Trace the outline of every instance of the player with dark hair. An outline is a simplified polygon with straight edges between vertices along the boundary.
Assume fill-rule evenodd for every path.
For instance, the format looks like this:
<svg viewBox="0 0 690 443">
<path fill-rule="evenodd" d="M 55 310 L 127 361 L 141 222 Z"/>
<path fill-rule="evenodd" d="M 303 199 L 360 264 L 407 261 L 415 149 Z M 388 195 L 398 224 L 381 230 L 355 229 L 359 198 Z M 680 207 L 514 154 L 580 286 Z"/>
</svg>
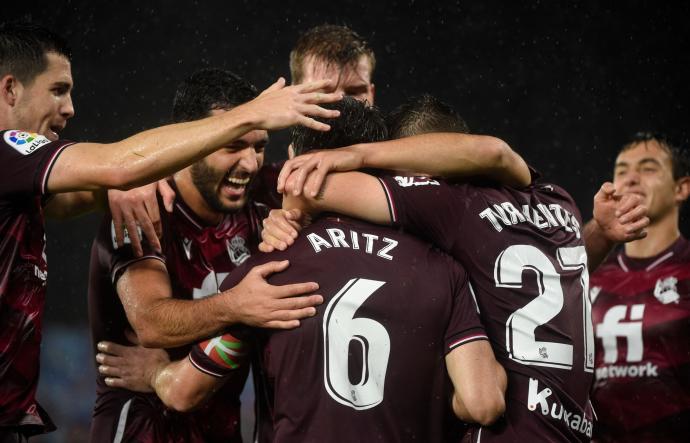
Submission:
<svg viewBox="0 0 690 443">
<path fill-rule="evenodd" d="M 381 223 L 400 226 L 431 241 L 450 253 L 468 269 L 470 284 L 498 360 L 509 372 L 505 416 L 492 426 L 475 427 L 466 435 L 467 441 L 485 442 L 530 441 L 536 436 L 545 441 L 590 441 L 594 419 L 588 397 L 594 366 L 594 343 L 588 294 L 587 254 L 579 211 L 568 194 L 554 185 L 533 182 L 523 189 L 491 184 L 449 184 L 426 177 L 387 177 L 379 179 L 359 173 L 331 174 L 322 188 L 322 178 L 329 169 L 346 170 L 356 167 L 399 169 L 417 169 L 408 165 L 421 154 L 412 137 L 394 141 L 353 146 L 339 150 L 310 154 L 288 161 L 281 175 L 280 186 L 287 184 L 284 208 L 300 208 L 308 213 L 335 211 Z M 627 214 L 637 221 L 626 226 L 613 218 L 612 205 L 609 201 L 598 229 L 618 240 L 635 238 L 648 220 L 635 218 L 637 211 Z M 283 249 L 295 239 L 294 221 L 269 220 L 264 225 L 263 240 L 272 243 L 262 249 Z M 619 207 L 625 213 L 636 199 L 627 198 Z M 476 143 L 482 136 L 465 135 L 465 144 Z"/>
<path fill-rule="evenodd" d="M 408 99 L 402 104 L 389 113 L 386 120 L 390 138 L 395 139 L 416 135 L 439 132 L 469 133 L 469 127 L 462 117 L 450 106 L 434 96 L 427 94 L 423 94 Z"/>
<path fill-rule="evenodd" d="M 690 298 L 690 243 L 679 232 L 679 211 L 690 194 L 690 157 L 687 150 L 683 150 L 662 134 L 644 132 L 636 134 L 619 152 L 614 167 L 613 182 L 618 193 L 640 195 L 649 209 L 650 222 L 647 237 L 627 244 L 612 253 L 592 276 L 590 294 L 593 304 L 593 318 L 597 348 L 595 364 L 595 382 L 592 397 L 599 421 L 595 431 L 595 442 L 675 442 L 686 441 L 690 432 Z"/>
<path fill-rule="evenodd" d="M 233 273 L 223 285 L 232 285 L 251 266 L 279 257 L 291 259 L 291 268 L 269 279 L 282 284 L 298 280 L 307 275 L 316 276 L 327 305 L 312 319 L 305 320 L 299 329 L 281 332 L 261 331 L 257 340 L 248 339 L 260 351 L 258 355 L 260 417 L 259 440 L 295 442 L 346 442 L 362 440 L 444 442 L 453 428 L 449 416 L 449 392 L 454 392 L 452 403 L 455 413 L 464 419 L 489 424 L 502 413 L 505 373 L 493 356 L 477 314 L 464 271 L 447 256 L 400 232 L 341 216 L 325 216 L 310 226 L 290 251 L 252 257 L 242 268 Z M 226 379 L 234 382 L 246 348 L 240 339 L 245 334 L 234 332 L 204 342 L 194 347 L 188 361 L 181 361 L 153 371 L 150 382 L 168 405 L 185 409 L 195 406 Z M 294 130 L 296 150 L 335 148 L 345 143 L 384 140 L 386 133 L 384 119 L 376 109 L 349 98 L 332 106 L 342 112 L 325 138 L 313 131 Z M 446 381 L 444 357 L 454 390 Z"/>
<path fill-rule="evenodd" d="M 0 303 L 0 439 L 21 439 L 53 428 L 52 424 L 35 400 L 39 369 L 39 354 L 47 272 L 44 231 L 44 204 L 47 215 L 71 215 L 95 207 L 100 201 L 95 191 L 107 188 L 132 188 L 163 177 L 201 158 L 253 130 L 279 129 L 299 123 L 326 130 L 327 126 L 309 116 L 334 116 L 335 112 L 322 109 L 316 104 L 339 99 L 340 95 L 316 92 L 330 83 L 326 81 L 286 88 L 280 79 L 256 99 L 231 111 L 199 121 L 149 130 L 115 143 L 75 143 L 59 139 L 59 133 L 74 114 L 71 93 L 73 85 L 70 62 L 70 53 L 62 39 L 45 29 L 23 25 L 0 26 L 0 160 L 4 171 L 0 183 Z"/>
<path fill-rule="evenodd" d="M 242 322 L 249 325 L 284 328 L 297 326 L 300 318 L 315 314 L 314 305 L 322 300 L 316 295 L 299 299 L 286 297 L 317 289 L 313 283 L 283 287 L 281 298 L 272 302 L 270 311 L 263 305 L 272 300 L 265 288 L 250 291 L 251 284 L 272 272 L 283 270 L 287 263 L 270 263 L 252 270 L 245 280 L 219 294 L 219 288 L 225 277 L 249 257 L 259 241 L 260 223 L 266 213 L 266 207 L 247 201 L 247 187 L 261 165 L 268 138 L 266 131 L 254 130 L 227 144 L 223 148 L 176 173 L 170 181 L 178 196 L 172 214 L 163 213 L 162 253 L 158 253 L 148 246 L 143 257 L 136 257 L 129 245 L 118 249 L 114 236 L 114 226 L 110 217 L 105 217 L 92 251 L 89 298 L 90 318 L 94 343 L 110 342 L 97 348 L 106 351 L 115 344 L 128 345 L 127 329 L 132 328 L 141 344 L 148 347 L 167 348 L 172 358 L 182 358 L 190 349 L 185 345 L 217 333 L 230 324 Z M 167 410 L 154 394 L 138 394 L 124 389 L 100 375 L 97 380 L 97 397 L 91 431 L 91 441 L 171 441 L 189 442 L 240 441 L 239 395 L 244 384 L 244 377 L 238 377 L 213 399 L 207 407 L 195 414 L 177 415 Z M 178 87 L 173 107 L 175 121 L 185 121 L 225 113 L 256 97 L 257 91 L 251 84 L 232 73 L 216 69 L 205 69 L 194 73 Z M 106 362 L 99 369 L 106 375 L 113 375 Z"/>
</svg>

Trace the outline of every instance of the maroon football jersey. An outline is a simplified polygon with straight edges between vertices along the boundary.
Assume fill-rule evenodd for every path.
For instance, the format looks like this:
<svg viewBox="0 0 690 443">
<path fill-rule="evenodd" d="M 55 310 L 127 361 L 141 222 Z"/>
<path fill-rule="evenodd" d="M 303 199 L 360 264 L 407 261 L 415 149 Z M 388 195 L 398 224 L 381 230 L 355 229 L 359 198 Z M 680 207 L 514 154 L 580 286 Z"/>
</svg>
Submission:
<svg viewBox="0 0 690 443">
<path fill-rule="evenodd" d="M 593 304 L 593 318 L 596 339 L 595 382 L 593 393 L 593 401 L 600 423 L 595 429 L 595 440 L 602 441 L 671 442 L 686 441 L 690 435 L 690 242 L 681 237 L 668 249 L 653 257 L 642 259 L 629 258 L 622 249 L 611 254 L 605 262 L 592 276 L 590 293 Z"/>
<path fill-rule="evenodd" d="M 0 175 L 0 426 L 26 426 L 26 433 L 38 433 L 55 429 L 49 419 L 36 402 L 35 397 L 39 373 L 39 356 L 47 273 L 45 250 L 44 218 L 42 208 L 46 196 L 46 185 L 51 168 L 59 155 L 71 142 L 61 140 L 52 142 L 40 135 L 17 130 L 0 131 L 0 162 L 4 171 Z"/>
<path fill-rule="evenodd" d="M 282 194 L 277 192 L 277 183 L 280 172 L 285 161 L 262 165 L 256 177 L 252 181 L 250 192 L 251 197 L 254 201 L 262 203 L 272 209 L 281 208 L 282 204 Z"/>
<path fill-rule="evenodd" d="M 259 367 L 258 398 L 260 406 L 260 441 L 291 442 L 347 442 L 360 441 L 441 442 L 455 422 L 448 414 L 450 388 L 443 357 L 452 349 L 475 340 L 487 339 L 477 314 L 477 307 L 468 289 L 466 273 L 452 259 L 414 238 L 394 230 L 349 219 L 325 217 L 308 227 L 288 251 L 256 255 L 224 282 L 223 287 L 231 287 L 252 266 L 274 260 L 290 259 L 290 268 L 268 279 L 273 285 L 315 280 L 324 299 L 315 317 L 303 320 L 299 328 L 281 332 L 266 331 L 258 348 L 262 349 Z M 214 346 L 203 345 L 207 359 L 197 348 L 191 360 L 209 374 L 227 374 L 232 368 L 222 363 L 218 354 L 231 356 L 243 350 L 227 334 Z"/>
<path fill-rule="evenodd" d="M 523 190 L 494 186 L 478 186 L 470 184 L 449 185 L 441 181 L 422 177 L 388 177 L 381 180 L 389 200 L 391 215 L 395 223 L 433 242 L 460 261 L 469 274 L 470 284 L 480 309 L 480 314 L 497 357 L 508 373 L 507 406 L 505 415 L 495 426 L 473 429 L 473 441 L 489 442 L 532 441 L 538 436 L 540 441 L 589 441 L 593 426 L 589 392 L 594 364 L 593 333 L 591 326 L 591 307 L 587 296 L 588 280 L 584 242 L 580 233 L 581 220 L 579 212 L 570 196 L 557 186 L 533 184 Z"/>
<path fill-rule="evenodd" d="M 173 297 L 184 299 L 197 299 L 219 292 L 220 284 L 230 272 L 246 260 L 253 252 L 258 244 L 261 222 L 266 213 L 265 206 L 249 202 L 242 211 L 226 215 L 217 226 L 208 226 L 181 200 L 177 199 L 173 213 L 161 212 L 163 226 L 162 255 L 153 253 L 147 244 L 144 259 L 158 259 L 165 263 L 170 279 Z M 142 259 L 134 256 L 130 246 L 116 248 L 112 221 L 110 217 L 105 217 L 92 249 L 89 294 L 89 305 L 91 326 L 94 344 L 103 340 L 126 344 L 125 329 L 130 327 L 116 290 L 117 279 L 129 264 Z M 203 408 L 193 414 L 195 425 L 203 429 L 204 441 L 240 441 L 239 422 L 239 397 L 246 375 L 246 368 L 243 377 L 236 378 L 236 383 L 229 384 Z M 97 441 L 95 436 L 112 435 L 115 426 L 111 420 L 119 420 L 120 410 L 125 402 L 137 394 L 125 390 L 109 388 L 104 382 L 104 377 L 99 375 L 97 381 L 97 397 L 92 428 L 92 440 Z M 173 359 L 183 358 L 189 351 L 189 346 L 168 350 Z M 156 413 L 167 414 L 162 407 Z M 99 421 L 99 415 L 105 418 Z"/>
</svg>

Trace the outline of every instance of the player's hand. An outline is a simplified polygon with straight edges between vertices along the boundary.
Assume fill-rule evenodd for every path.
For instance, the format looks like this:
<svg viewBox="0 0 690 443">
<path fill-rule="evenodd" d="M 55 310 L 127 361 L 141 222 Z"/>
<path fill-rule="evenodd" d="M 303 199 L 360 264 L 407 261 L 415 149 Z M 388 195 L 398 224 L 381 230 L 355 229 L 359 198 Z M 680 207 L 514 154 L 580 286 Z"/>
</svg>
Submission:
<svg viewBox="0 0 690 443">
<path fill-rule="evenodd" d="M 155 377 L 170 361 L 167 352 L 161 349 L 146 348 L 139 346 L 133 333 L 128 333 L 128 338 L 135 343 L 135 346 L 126 346 L 106 341 L 99 342 L 97 346 L 99 352 L 96 356 L 99 373 L 105 377 L 105 382 L 108 386 L 127 389 L 138 392 L 154 392 L 153 388 Z"/>
<path fill-rule="evenodd" d="M 301 125 L 318 131 L 329 131 L 330 125 L 317 121 L 312 117 L 327 118 L 334 118 L 339 116 L 339 111 L 322 108 L 319 104 L 335 102 L 343 98 L 343 93 L 327 93 L 322 91 L 333 86 L 331 80 L 323 80 L 292 86 L 285 86 L 285 79 L 281 77 L 275 83 L 265 90 L 255 99 L 239 107 L 254 117 L 259 129 L 276 130 L 296 125 Z"/>
<path fill-rule="evenodd" d="M 262 241 L 259 245 L 259 250 L 267 253 L 276 250 L 283 250 L 292 245 L 303 227 L 307 225 L 308 220 L 304 213 L 298 209 L 285 210 L 281 209 L 275 209 L 270 211 L 268 216 L 263 221 L 262 237 Z"/>
<path fill-rule="evenodd" d="M 621 195 L 617 194 L 612 183 L 605 182 L 595 196 L 593 213 L 594 219 L 604 235 L 610 241 L 616 243 L 634 241 L 647 236 L 645 229 L 651 222 L 647 216 L 647 209 L 643 204 L 643 198 L 636 194 L 629 194 Z"/>
<path fill-rule="evenodd" d="M 363 155 L 351 147 L 311 152 L 286 161 L 279 175 L 277 188 L 280 193 L 289 192 L 296 196 L 303 192 L 310 197 L 314 197 L 318 195 L 328 173 L 334 171 L 344 172 L 360 169 L 363 165 Z"/>
<path fill-rule="evenodd" d="M 159 239 L 162 235 L 162 228 L 156 191 L 161 192 L 166 208 L 170 213 L 175 194 L 165 180 L 161 181 L 126 191 L 108 190 L 108 199 L 115 232 L 116 242 L 119 248 L 124 245 L 124 232 L 126 228 L 135 256 L 143 256 L 139 227 L 150 244 L 156 251 L 162 251 Z"/>
<path fill-rule="evenodd" d="M 290 329 L 298 327 L 300 323 L 299 319 L 316 316 L 315 306 L 323 303 L 323 296 L 314 294 L 304 295 L 315 292 L 318 288 L 318 284 L 313 282 L 278 286 L 271 285 L 265 280 L 269 275 L 285 270 L 290 263 L 286 260 L 279 262 L 270 262 L 253 268 L 243 279 L 239 284 L 221 294 L 226 298 L 229 312 L 240 322 L 249 326 L 280 329 Z"/>
</svg>

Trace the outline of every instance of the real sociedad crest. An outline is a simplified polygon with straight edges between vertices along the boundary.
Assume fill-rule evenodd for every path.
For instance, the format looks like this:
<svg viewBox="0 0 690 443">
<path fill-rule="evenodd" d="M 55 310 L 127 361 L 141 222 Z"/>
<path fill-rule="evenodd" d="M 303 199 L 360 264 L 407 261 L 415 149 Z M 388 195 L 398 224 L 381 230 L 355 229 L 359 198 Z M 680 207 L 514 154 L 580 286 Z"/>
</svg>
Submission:
<svg viewBox="0 0 690 443">
<path fill-rule="evenodd" d="M 230 258 L 232 262 L 235 266 L 239 266 L 246 260 L 250 257 L 250 250 L 246 247 L 244 238 L 238 235 L 234 237 L 229 241 L 230 242 L 226 241 L 227 250 Z"/>
<path fill-rule="evenodd" d="M 680 297 L 677 290 L 677 278 L 672 276 L 667 278 L 657 280 L 656 285 L 654 291 L 654 295 L 661 303 L 665 304 L 674 303 L 678 304 Z"/>
</svg>

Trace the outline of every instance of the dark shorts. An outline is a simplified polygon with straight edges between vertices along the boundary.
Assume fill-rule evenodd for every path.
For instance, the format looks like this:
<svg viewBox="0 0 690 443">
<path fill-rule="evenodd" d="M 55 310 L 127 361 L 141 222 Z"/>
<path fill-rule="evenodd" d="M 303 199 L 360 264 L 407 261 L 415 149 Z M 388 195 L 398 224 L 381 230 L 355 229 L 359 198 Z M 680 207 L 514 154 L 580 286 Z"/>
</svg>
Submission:
<svg viewBox="0 0 690 443">
<path fill-rule="evenodd" d="M 204 408 L 193 413 L 179 413 L 168 409 L 155 395 L 140 394 L 124 391 L 119 391 L 99 398 L 95 408 L 90 431 L 90 443 L 123 443 L 127 442 L 146 443 L 208 443 L 217 441 L 230 442 L 240 442 L 239 425 L 228 430 L 228 417 L 213 419 L 206 414 Z M 215 428 L 214 423 L 219 423 L 218 429 Z"/>
</svg>

